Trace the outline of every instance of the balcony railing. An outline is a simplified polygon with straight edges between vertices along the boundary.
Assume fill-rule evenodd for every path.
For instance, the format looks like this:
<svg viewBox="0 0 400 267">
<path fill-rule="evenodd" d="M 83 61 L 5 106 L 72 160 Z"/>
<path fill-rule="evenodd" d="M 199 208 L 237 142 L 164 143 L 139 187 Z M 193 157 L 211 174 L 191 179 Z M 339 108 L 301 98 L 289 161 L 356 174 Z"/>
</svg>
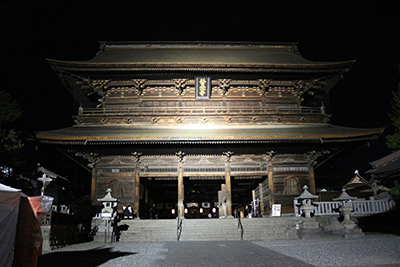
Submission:
<svg viewBox="0 0 400 267">
<path fill-rule="evenodd" d="M 149 116 L 158 115 L 156 116 L 165 115 L 209 115 L 213 114 L 218 115 L 257 115 L 280 114 L 310 114 L 321 115 L 321 109 L 317 107 L 299 107 L 289 108 L 279 107 L 275 108 L 254 106 L 245 107 L 223 106 L 206 106 L 204 107 L 140 107 L 118 108 L 88 108 L 81 111 L 80 115 L 87 116 Z"/>
<path fill-rule="evenodd" d="M 355 215 L 374 214 L 379 213 L 386 212 L 394 208 L 395 204 L 393 200 L 368 200 L 364 201 L 351 201 L 351 203 L 353 210 L 351 214 Z M 338 208 L 343 204 L 339 201 L 330 201 L 328 202 L 312 202 L 315 206 L 314 215 L 339 215 Z M 294 204 L 295 216 L 301 216 L 301 212 L 299 207 L 295 199 Z"/>
</svg>

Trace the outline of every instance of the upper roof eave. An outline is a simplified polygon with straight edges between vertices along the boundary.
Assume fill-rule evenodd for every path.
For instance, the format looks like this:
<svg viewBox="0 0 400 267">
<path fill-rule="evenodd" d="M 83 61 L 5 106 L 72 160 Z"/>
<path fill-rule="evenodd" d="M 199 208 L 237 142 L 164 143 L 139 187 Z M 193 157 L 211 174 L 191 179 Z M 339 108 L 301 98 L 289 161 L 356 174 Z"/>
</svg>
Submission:
<svg viewBox="0 0 400 267">
<path fill-rule="evenodd" d="M 299 71 L 303 70 L 346 71 L 352 66 L 355 60 L 335 62 L 310 61 L 302 57 L 298 51 L 296 43 L 253 43 L 237 42 L 231 43 L 221 42 L 143 42 L 101 42 L 99 51 L 91 60 L 73 61 L 46 59 L 55 68 L 73 71 L 133 71 L 181 70 L 250 71 Z"/>
<path fill-rule="evenodd" d="M 318 64 L 319 65 L 311 64 L 221 64 L 215 64 L 203 63 L 199 64 L 195 63 L 187 64 L 151 64 L 129 63 L 98 63 L 76 62 L 63 61 L 47 59 L 53 68 L 73 72 L 135 72 L 142 71 L 154 72 L 177 71 L 199 71 L 232 72 L 315 72 L 346 72 L 351 68 L 355 61 L 355 60 L 339 62 Z"/>
</svg>

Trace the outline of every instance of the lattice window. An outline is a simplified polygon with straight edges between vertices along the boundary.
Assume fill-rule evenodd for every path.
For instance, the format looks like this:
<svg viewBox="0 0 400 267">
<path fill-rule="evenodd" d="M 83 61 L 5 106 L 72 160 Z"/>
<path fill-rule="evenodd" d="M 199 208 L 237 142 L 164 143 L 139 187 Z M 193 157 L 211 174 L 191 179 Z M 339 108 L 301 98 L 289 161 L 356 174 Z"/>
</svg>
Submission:
<svg viewBox="0 0 400 267">
<path fill-rule="evenodd" d="M 300 193 L 300 188 L 298 179 L 295 177 L 287 177 L 285 180 L 284 194 L 290 194 L 299 195 Z"/>
</svg>

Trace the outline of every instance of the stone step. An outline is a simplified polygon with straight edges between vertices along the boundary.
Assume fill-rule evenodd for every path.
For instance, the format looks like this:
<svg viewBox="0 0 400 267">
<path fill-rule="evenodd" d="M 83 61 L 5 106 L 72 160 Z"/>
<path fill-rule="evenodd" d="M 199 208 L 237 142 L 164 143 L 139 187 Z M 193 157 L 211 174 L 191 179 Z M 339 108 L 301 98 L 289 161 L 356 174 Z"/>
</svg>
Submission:
<svg viewBox="0 0 400 267">
<path fill-rule="evenodd" d="M 181 241 L 200 241 L 237 240 L 241 240 L 241 232 L 238 227 L 238 219 L 184 219 L 182 223 L 182 230 L 180 238 Z M 282 217 L 276 218 L 268 217 L 266 218 L 254 218 L 241 220 L 244 229 L 243 240 L 256 241 L 290 239 L 298 239 L 296 225 L 302 220 L 297 217 Z M 154 242 L 177 241 L 177 220 L 125 220 L 120 223 L 129 225 L 129 230 L 122 232 L 120 242 Z"/>
</svg>

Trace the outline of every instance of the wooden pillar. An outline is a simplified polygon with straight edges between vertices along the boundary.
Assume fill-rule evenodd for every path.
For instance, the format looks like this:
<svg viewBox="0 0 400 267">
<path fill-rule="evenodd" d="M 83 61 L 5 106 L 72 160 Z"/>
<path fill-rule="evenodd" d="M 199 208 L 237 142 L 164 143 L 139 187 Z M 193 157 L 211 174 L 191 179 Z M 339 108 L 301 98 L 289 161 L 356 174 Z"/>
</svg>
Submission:
<svg viewBox="0 0 400 267">
<path fill-rule="evenodd" d="M 273 179 L 273 167 L 271 163 L 270 162 L 267 169 L 268 171 L 268 178 L 269 186 L 270 204 L 270 208 L 272 208 L 272 205 L 275 204 L 274 186 Z"/>
<path fill-rule="evenodd" d="M 93 162 L 92 165 L 92 172 L 91 189 L 91 199 L 92 205 L 95 205 L 97 202 L 97 166 L 96 162 Z"/>
<path fill-rule="evenodd" d="M 183 167 L 181 161 L 178 166 L 178 209 L 177 216 L 183 218 L 184 216 L 184 191 L 183 172 Z"/>
<path fill-rule="evenodd" d="M 135 174 L 134 193 L 134 201 L 133 212 L 137 219 L 140 219 L 139 211 L 140 209 L 140 165 L 138 164 L 136 164 L 135 170 Z"/>
<path fill-rule="evenodd" d="M 226 217 L 232 217 L 232 205 L 231 186 L 231 171 L 230 164 L 228 161 L 226 164 L 225 172 L 225 176 L 226 194 Z"/>
<path fill-rule="evenodd" d="M 316 193 L 316 189 L 314 173 L 313 165 L 311 163 L 309 166 L 310 185 L 310 192 L 315 195 Z"/>
</svg>

